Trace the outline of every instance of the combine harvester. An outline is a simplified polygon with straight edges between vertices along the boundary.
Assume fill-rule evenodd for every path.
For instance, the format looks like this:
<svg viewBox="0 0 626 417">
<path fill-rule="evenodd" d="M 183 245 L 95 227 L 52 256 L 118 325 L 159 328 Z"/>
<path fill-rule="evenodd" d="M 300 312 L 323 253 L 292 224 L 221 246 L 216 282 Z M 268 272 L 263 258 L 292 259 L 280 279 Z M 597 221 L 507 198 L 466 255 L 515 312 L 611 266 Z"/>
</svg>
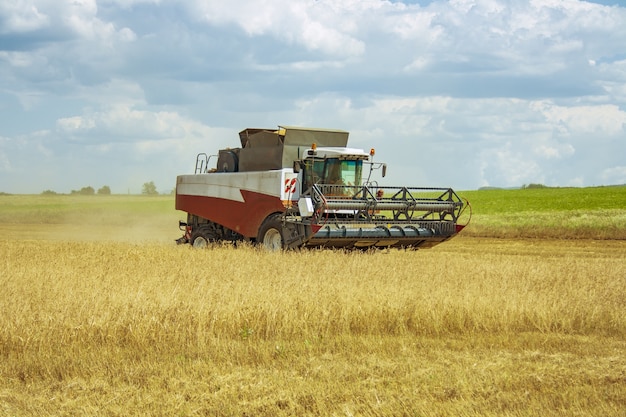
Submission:
<svg viewBox="0 0 626 417">
<path fill-rule="evenodd" d="M 387 165 L 373 161 L 374 153 L 347 147 L 349 132 L 338 130 L 280 126 L 279 129 L 245 129 L 239 133 L 241 148 L 220 149 L 218 155 L 198 154 L 194 174 L 177 176 L 176 186 L 176 209 L 187 213 L 187 221 L 179 224 L 185 235 L 176 242 L 191 244 L 195 247 L 205 247 L 211 242 L 247 240 L 258 243 L 271 250 L 311 247 L 359 248 L 382 247 L 428 248 L 450 239 L 464 228 L 458 222 L 465 205 L 451 188 L 382 187 L 370 178 L 377 169 L 385 176 Z M 209 167 L 210 159 L 217 158 L 215 167 Z"/>
</svg>

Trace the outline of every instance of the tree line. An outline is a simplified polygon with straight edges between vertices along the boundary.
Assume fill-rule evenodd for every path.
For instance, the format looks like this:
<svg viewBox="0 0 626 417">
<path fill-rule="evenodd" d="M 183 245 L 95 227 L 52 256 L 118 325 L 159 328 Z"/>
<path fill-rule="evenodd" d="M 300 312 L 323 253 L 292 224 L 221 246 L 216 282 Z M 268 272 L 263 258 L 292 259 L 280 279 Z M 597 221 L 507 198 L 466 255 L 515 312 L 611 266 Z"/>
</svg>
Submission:
<svg viewBox="0 0 626 417">
<path fill-rule="evenodd" d="M 70 195 L 111 195 L 111 190 L 108 185 L 104 185 L 97 190 L 96 191 L 94 187 L 90 186 L 83 187 L 79 190 L 71 190 Z M 159 193 L 155 184 L 153 181 L 143 183 L 141 195 L 158 195 Z M 47 189 L 40 194 L 45 195 L 56 195 L 60 193 Z"/>
</svg>

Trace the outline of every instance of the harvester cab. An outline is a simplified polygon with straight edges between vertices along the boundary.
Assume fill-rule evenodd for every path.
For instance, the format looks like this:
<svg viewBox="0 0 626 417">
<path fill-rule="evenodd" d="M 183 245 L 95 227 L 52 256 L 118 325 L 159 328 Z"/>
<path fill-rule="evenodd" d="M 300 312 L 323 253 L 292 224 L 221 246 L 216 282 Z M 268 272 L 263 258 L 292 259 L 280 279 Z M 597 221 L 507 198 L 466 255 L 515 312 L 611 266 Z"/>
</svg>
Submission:
<svg viewBox="0 0 626 417">
<path fill-rule="evenodd" d="M 306 192 L 315 184 L 333 186 L 331 185 L 361 186 L 363 181 L 362 175 L 364 162 L 369 162 L 371 155 L 363 152 L 363 150 L 347 148 L 317 148 L 316 144 L 312 144 L 311 149 L 307 150 L 303 159 L 295 164 L 296 168 L 296 172 L 302 169 L 302 192 Z"/>
<path fill-rule="evenodd" d="M 245 129 L 239 133 L 241 148 L 220 149 L 215 169 L 208 169 L 210 157 L 199 153 L 194 174 L 177 176 L 176 208 L 187 213 L 187 222 L 181 222 L 186 234 L 177 241 L 205 247 L 210 241 L 235 240 L 248 240 L 260 243 L 268 248 L 329 247 L 398 247 L 427 248 L 440 243 L 456 235 L 463 228 L 457 222 L 465 205 L 451 188 L 383 187 L 371 179 L 373 171 L 381 169 L 384 178 L 387 165 L 373 162 L 374 152 L 347 147 L 348 131 L 281 126 L 277 129 Z"/>
</svg>

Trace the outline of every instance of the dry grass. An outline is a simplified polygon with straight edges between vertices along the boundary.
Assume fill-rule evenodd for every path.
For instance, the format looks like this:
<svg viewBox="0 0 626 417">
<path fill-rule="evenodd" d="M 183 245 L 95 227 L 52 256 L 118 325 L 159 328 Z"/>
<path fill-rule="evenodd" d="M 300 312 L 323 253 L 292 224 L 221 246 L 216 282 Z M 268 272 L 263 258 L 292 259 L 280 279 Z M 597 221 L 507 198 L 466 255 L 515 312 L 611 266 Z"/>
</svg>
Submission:
<svg viewBox="0 0 626 417">
<path fill-rule="evenodd" d="M 429 251 L 358 253 L 315 251 L 267 253 L 251 248 L 221 247 L 204 251 L 155 242 L 142 245 L 136 243 L 24 240 L 0 242 L 0 415 L 51 415 L 415 415 L 440 416 L 623 415 L 626 404 L 626 242 L 490 240 L 460 237 Z"/>
</svg>

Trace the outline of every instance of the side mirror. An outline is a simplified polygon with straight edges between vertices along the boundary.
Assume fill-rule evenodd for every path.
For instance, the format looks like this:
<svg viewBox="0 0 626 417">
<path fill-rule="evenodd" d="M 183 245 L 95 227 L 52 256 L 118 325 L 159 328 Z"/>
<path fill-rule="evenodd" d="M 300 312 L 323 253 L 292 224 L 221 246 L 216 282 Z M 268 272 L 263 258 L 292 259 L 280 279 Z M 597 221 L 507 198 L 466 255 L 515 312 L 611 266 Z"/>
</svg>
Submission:
<svg viewBox="0 0 626 417">
<path fill-rule="evenodd" d="M 302 167 L 302 161 L 296 160 L 293 165 L 293 172 L 297 174 L 298 173 L 301 171 Z"/>
<path fill-rule="evenodd" d="M 384 164 L 382 166 L 382 177 L 385 177 L 386 176 L 387 166 L 388 165 Z"/>
</svg>

